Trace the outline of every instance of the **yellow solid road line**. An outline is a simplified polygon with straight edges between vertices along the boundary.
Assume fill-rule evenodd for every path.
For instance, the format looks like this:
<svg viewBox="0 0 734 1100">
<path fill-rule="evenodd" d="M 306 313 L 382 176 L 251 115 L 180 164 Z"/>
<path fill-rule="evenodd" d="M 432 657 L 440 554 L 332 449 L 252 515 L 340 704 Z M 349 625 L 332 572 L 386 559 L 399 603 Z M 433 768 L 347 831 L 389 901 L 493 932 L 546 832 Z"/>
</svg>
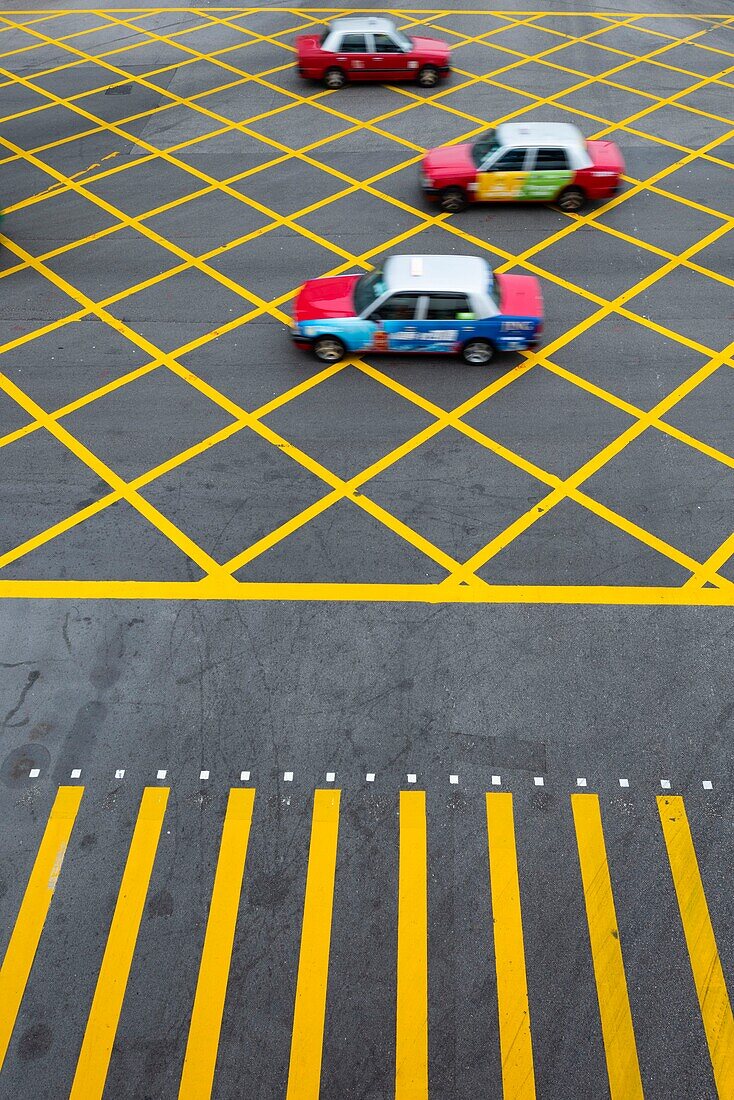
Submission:
<svg viewBox="0 0 734 1100">
<path fill-rule="evenodd" d="M 499 1033 L 502 1070 L 504 1100 L 534 1100 L 536 1095 L 520 899 L 518 870 L 514 829 L 512 794 L 504 793 L 486 793 L 486 807 L 489 853 L 489 861 L 497 986 Z"/>
<path fill-rule="evenodd" d="M 691 833 L 683 800 L 680 796 L 657 796 L 658 808 L 678 903 L 718 1095 L 721 1100 L 730 1100 L 734 1095 L 734 1019 L 708 908 Z"/>
<path fill-rule="evenodd" d="M 253 788 L 230 789 L 202 954 L 179 1092 L 179 1100 L 203 1100 L 211 1095 L 238 912 L 254 803 L 255 792 Z"/>
<path fill-rule="evenodd" d="M 0 971 L 0 1070 L 3 1064 L 14 1026 L 65 855 L 84 790 L 81 786 L 63 786 L 58 789 L 37 854 Z"/>
<path fill-rule="evenodd" d="M 319 1100 L 323 1042 L 339 821 L 340 790 L 315 790 L 313 814 L 293 1023 L 287 1093 L 287 1100 Z"/>
<path fill-rule="evenodd" d="M 615 1100 L 642 1100 L 643 1092 L 620 940 L 604 840 L 598 795 L 593 794 L 573 794 L 571 798 L 601 1023 L 611 1098 Z"/>
<path fill-rule="evenodd" d="M 426 800 L 425 791 L 402 791 L 400 795 L 397 961 L 396 1060 L 395 1100 L 428 1100 L 428 970 L 427 947 L 427 855 Z"/>
<path fill-rule="evenodd" d="M 101 1100 L 121 1010 L 169 793 L 168 788 L 146 788 L 142 798 L 92 1003 L 69 1100 Z"/>
</svg>

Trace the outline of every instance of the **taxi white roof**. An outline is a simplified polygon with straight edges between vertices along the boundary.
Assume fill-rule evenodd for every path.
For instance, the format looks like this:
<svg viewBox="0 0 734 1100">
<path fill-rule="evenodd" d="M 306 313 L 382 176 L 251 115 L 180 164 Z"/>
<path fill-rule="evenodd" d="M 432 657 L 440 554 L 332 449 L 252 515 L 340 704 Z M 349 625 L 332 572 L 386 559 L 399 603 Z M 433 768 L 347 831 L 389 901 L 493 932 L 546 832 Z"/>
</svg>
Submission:
<svg viewBox="0 0 734 1100">
<path fill-rule="evenodd" d="M 383 265 L 383 275 L 387 288 L 391 291 L 441 292 L 476 293 L 486 293 L 492 283 L 492 272 L 487 262 L 483 258 L 454 255 L 395 255 L 388 258 Z"/>
<path fill-rule="evenodd" d="M 579 130 L 574 125 L 559 123 L 505 123 L 499 125 L 496 130 L 497 138 L 502 146 L 552 145 L 558 147 L 576 147 L 585 145 L 585 140 Z"/>
<path fill-rule="evenodd" d="M 333 20 L 329 25 L 329 32 L 350 33 L 354 32 L 361 33 L 389 33 L 395 31 L 395 25 L 393 21 L 387 18 L 361 15 L 352 17 L 344 17 Z"/>
</svg>

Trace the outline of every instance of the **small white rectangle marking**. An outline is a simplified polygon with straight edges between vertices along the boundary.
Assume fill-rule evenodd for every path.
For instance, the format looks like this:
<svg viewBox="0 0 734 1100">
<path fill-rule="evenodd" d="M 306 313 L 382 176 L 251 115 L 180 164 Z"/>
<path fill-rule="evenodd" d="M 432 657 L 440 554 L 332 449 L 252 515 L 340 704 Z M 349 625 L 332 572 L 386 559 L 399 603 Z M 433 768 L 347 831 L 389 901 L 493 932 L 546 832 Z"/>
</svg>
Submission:
<svg viewBox="0 0 734 1100">
<path fill-rule="evenodd" d="M 31 768 L 29 772 L 29 778 L 34 779 L 40 776 L 40 768 Z"/>
<path fill-rule="evenodd" d="M 284 782 L 292 782 L 293 780 L 293 774 L 295 774 L 291 771 L 288 771 L 284 772 Z"/>
<path fill-rule="evenodd" d="M 629 786 L 629 780 L 625 778 L 621 778 L 620 777 L 619 782 L 620 787 L 624 788 L 628 788 Z"/>
<path fill-rule="evenodd" d="M 410 784 L 415 784 L 417 780 L 417 775 L 414 773 L 409 773 L 407 776 L 407 782 Z"/>
<path fill-rule="evenodd" d="M 335 780 L 335 772 L 331 771 L 326 773 L 326 781 L 332 784 Z"/>
<path fill-rule="evenodd" d="M 73 769 L 71 772 L 71 779 L 79 779 L 81 776 L 81 770 L 79 769 Z"/>
<path fill-rule="evenodd" d="M 669 790 L 671 787 L 671 781 L 667 779 L 661 779 L 660 784 L 662 789 Z"/>
<path fill-rule="evenodd" d="M 166 779 L 167 771 L 163 769 L 161 769 L 157 771 L 157 779 L 160 780 L 164 780 Z"/>
<path fill-rule="evenodd" d="M 115 772 L 115 779 L 120 780 L 124 778 L 125 773 L 125 769 L 117 769 Z"/>
<path fill-rule="evenodd" d="M 241 782 L 248 782 L 250 779 L 250 771 L 242 771 L 240 774 L 240 778 Z"/>
<path fill-rule="evenodd" d="M 497 775 L 492 775 L 491 779 L 492 783 L 492 785 L 497 786 L 501 785 L 501 776 Z"/>
<path fill-rule="evenodd" d="M 709 791 L 713 789 L 713 785 L 711 780 L 703 780 L 702 783 L 703 789 Z"/>
<path fill-rule="evenodd" d="M 537 777 L 534 777 L 534 782 L 535 786 L 540 787 L 544 786 L 544 778 L 539 776 L 535 776 Z"/>
<path fill-rule="evenodd" d="M 200 780 L 204 781 L 209 779 L 210 775 L 210 774 L 209 770 L 201 770 L 200 775 Z"/>
<path fill-rule="evenodd" d="M 366 776 L 366 782 L 371 783 L 375 782 L 375 773 L 367 773 Z"/>
<path fill-rule="evenodd" d="M 587 779 L 582 777 L 578 777 L 576 782 L 578 787 L 583 788 L 587 787 Z"/>
<path fill-rule="evenodd" d="M 455 774 L 453 774 L 449 776 L 450 783 L 455 785 L 458 784 L 459 780 L 459 776 Z"/>
</svg>

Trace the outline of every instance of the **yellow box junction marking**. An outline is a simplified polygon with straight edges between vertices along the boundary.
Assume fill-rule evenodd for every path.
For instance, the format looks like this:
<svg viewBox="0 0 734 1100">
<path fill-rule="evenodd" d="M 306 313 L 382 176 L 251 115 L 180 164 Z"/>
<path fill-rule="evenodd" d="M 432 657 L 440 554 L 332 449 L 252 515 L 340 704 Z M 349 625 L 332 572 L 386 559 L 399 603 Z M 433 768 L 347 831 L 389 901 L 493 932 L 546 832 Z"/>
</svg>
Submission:
<svg viewBox="0 0 734 1100">
<path fill-rule="evenodd" d="M 657 796 L 658 809 L 686 942 L 718 1096 L 722 1100 L 734 1098 L 734 1019 L 711 920 L 683 798 L 679 796 Z"/>
<path fill-rule="evenodd" d="M 34 154 L 77 140 L 79 133 L 28 152 L 0 135 L 10 157 L 45 171 L 57 184 L 10 209 L 41 204 L 67 190 L 117 219 L 112 227 L 34 258 L 8 238 L 2 238 L 20 263 L 0 274 L 0 280 L 25 267 L 33 270 L 79 304 L 78 311 L 0 346 L 5 353 L 88 315 L 115 329 L 149 356 L 149 363 L 71 403 L 80 408 L 154 370 L 169 370 L 236 419 L 231 425 L 127 484 L 57 422 L 71 409 L 44 410 L 0 373 L 0 387 L 34 419 L 0 440 L 0 447 L 44 429 L 110 484 L 110 493 L 0 556 L 0 597 L 92 598 L 413 600 L 419 602 L 547 602 L 733 605 L 734 584 L 720 572 L 734 551 L 729 537 L 702 562 L 586 495 L 581 485 L 645 431 L 663 432 L 732 469 L 734 458 L 669 425 L 662 417 L 713 373 L 733 365 L 734 344 L 718 352 L 634 312 L 627 304 L 679 265 L 734 287 L 734 279 L 696 263 L 696 254 L 734 228 L 732 217 L 664 189 L 665 177 L 698 158 L 732 169 L 716 150 L 734 134 L 733 128 L 696 150 L 638 129 L 635 123 L 665 105 L 725 124 L 733 121 L 681 101 L 698 89 L 731 87 L 734 55 L 700 41 L 712 25 L 731 26 L 732 15 L 689 16 L 691 32 L 682 38 L 643 25 L 655 18 L 647 13 L 587 13 L 598 25 L 580 36 L 565 31 L 563 12 L 547 27 L 548 12 L 486 12 L 490 29 L 473 36 L 450 27 L 451 14 L 443 9 L 394 9 L 406 29 L 432 18 L 455 47 L 455 72 L 462 82 L 426 97 L 405 86 L 392 88 L 403 104 L 370 120 L 359 120 L 340 109 L 341 99 L 323 91 L 303 96 L 270 79 L 295 64 L 289 35 L 319 24 L 319 15 L 340 9 L 277 9 L 295 16 L 295 26 L 266 35 L 246 25 L 264 9 L 178 9 L 198 17 L 195 24 L 160 35 L 146 26 L 158 9 L 85 9 L 103 22 L 80 33 L 53 38 L 53 20 L 72 12 L 34 12 L 35 18 L 17 23 L 7 11 L 0 22 L 43 45 L 61 46 L 72 60 L 43 71 L 53 73 L 93 64 L 114 83 L 133 83 L 158 95 L 163 105 L 110 123 L 84 108 L 85 99 L 110 85 L 106 82 L 63 99 L 34 81 L 0 66 L 0 76 L 38 94 L 45 102 L 9 117 L 18 119 L 61 105 L 89 123 L 85 134 L 108 133 L 139 146 L 142 155 L 67 177 Z M 358 358 L 320 373 L 257 410 L 245 410 L 181 365 L 179 358 L 260 316 L 286 320 L 282 307 L 293 298 L 296 288 L 268 302 L 219 272 L 209 261 L 282 225 L 337 256 L 336 274 L 355 266 L 368 271 L 375 256 L 434 226 L 501 261 L 498 271 L 517 267 L 542 277 L 594 304 L 595 312 L 541 350 L 525 354 L 521 365 L 454 410 L 442 409 Z M 419 160 L 423 148 L 380 125 L 425 105 L 467 122 L 462 141 L 485 128 L 487 121 L 451 105 L 451 94 L 478 84 L 508 90 L 527 101 L 495 122 L 516 118 L 591 85 L 630 90 L 614 76 L 641 62 L 691 76 L 694 82 L 665 98 L 635 89 L 648 104 L 622 120 L 610 120 L 563 103 L 565 111 L 598 124 L 597 138 L 619 129 L 680 153 L 674 162 L 644 182 L 627 176 L 631 188 L 584 216 L 570 216 L 562 229 L 515 256 L 459 228 L 446 214 L 434 215 L 379 190 L 381 180 Z M 140 488 L 239 431 L 251 430 L 329 486 L 327 495 L 221 566 L 140 495 Z M 362 486 L 448 427 L 455 429 L 546 484 L 550 493 L 465 562 L 457 561 L 364 494 Z M 477 570 L 565 498 L 692 573 L 680 588 L 571 585 L 490 585 L 477 576 Z M 266 426 L 261 418 L 344 369 L 357 369 L 433 416 L 435 423 L 347 482 Z M 636 422 L 564 482 L 465 423 L 462 417 L 531 369 L 549 371 L 636 418 Z M 301 528 L 340 500 L 360 509 L 448 571 L 448 579 L 439 585 L 263 584 L 235 580 L 233 573 Z M 123 499 L 206 573 L 201 582 L 47 581 L 2 580 L 1 569 Z M 650 412 L 637 409 L 553 362 L 554 353 L 609 314 L 619 314 L 705 356 L 706 364 Z M 158 159 L 200 181 L 200 189 L 145 213 L 147 219 L 205 196 L 220 191 L 271 219 L 264 227 L 197 257 L 87 189 L 86 185 Z M 242 315 L 172 351 L 163 351 L 111 314 L 108 308 L 136 291 L 159 284 L 186 269 L 196 269 L 242 299 Z M 128 227 L 168 251 L 178 260 L 170 270 L 96 303 L 54 272 L 45 260 Z M 532 259 L 549 245 L 587 226 L 659 256 L 663 266 L 611 301 L 543 269 Z M 361 190 L 414 216 L 418 224 L 357 256 L 302 226 L 297 219 Z M 677 256 L 598 221 L 599 217 L 645 190 L 718 219 L 719 227 Z M 336 193 L 285 217 L 235 188 L 235 183 L 293 157 L 342 183 Z M 222 69 L 221 89 L 257 85 L 285 98 L 277 107 L 235 122 L 198 101 L 218 89 L 208 88 L 184 98 L 150 79 L 200 61 Z M 271 147 L 273 160 L 220 181 L 182 161 L 176 154 L 216 135 L 239 132 Z M 407 160 L 366 180 L 358 180 L 310 155 L 337 138 L 362 132 L 403 146 Z M 301 104 L 344 123 L 343 129 L 295 150 L 251 127 Z M 125 130 L 125 124 L 175 108 L 184 108 L 213 123 L 216 129 L 162 150 Z M 632 27 L 650 40 L 650 50 L 639 55 L 600 42 L 613 60 L 608 70 L 594 77 L 565 65 L 563 51 L 568 45 L 590 43 L 615 27 Z M 577 82 L 545 97 L 503 83 L 501 77 L 529 60 L 571 75 Z M 713 77 L 667 62 L 667 54 L 683 42 L 733 63 Z M 120 27 L 144 35 L 143 41 L 97 53 L 84 50 L 84 37 L 102 28 Z M 481 76 L 461 68 L 461 48 L 473 43 L 505 54 L 508 62 Z M 180 52 L 176 61 L 144 73 L 124 69 L 126 59 L 134 64 L 136 50 L 152 42 Z M 241 34 L 244 40 L 206 54 L 188 44 L 187 35 L 217 25 Z M 552 45 L 528 54 L 504 44 L 501 32 L 513 27 L 542 28 Z M 251 43 L 269 43 L 276 65 L 257 74 L 240 67 Z M 3 54 L 0 34 L 0 60 L 36 49 L 31 45 Z M 238 50 L 237 65 L 228 57 Z"/>
<path fill-rule="evenodd" d="M 36 857 L 0 971 L 0 1071 L 3 1065 L 15 1023 L 62 866 L 84 790 L 81 786 L 65 786 L 58 789 Z"/>
<path fill-rule="evenodd" d="M 313 815 L 294 1012 L 287 1090 L 287 1100 L 319 1100 L 323 1044 L 339 822 L 340 790 L 317 790 L 314 795 Z"/>
<path fill-rule="evenodd" d="M 598 794 L 573 794 L 571 798 L 592 956 L 601 1021 L 611 1100 L 642 1100 L 643 1092 L 617 920 L 607 859 Z"/>
<path fill-rule="evenodd" d="M 395 1100 L 428 1100 L 428 996 L 427 849 L 426 800 L 425 791 L 400 791 L 397 965 Z"/>
<path fill-rule="evenodd" d="M 168 788 L 146 788 L 143 794 L 87 1023 L 69 1100 L 102 1100 L 110 1060 L 158 844 L 169 793 Z"/>
<path fill-rule="evenodd" d="M 239 906 L 255 796 L 253 788 L 233 788 L 229 794 L 204 941 L 179 1093 L 179 1100 L 204 1100 L 211 1095 Z"/>
<path fill-rule="evenodd" d="M 535 1100 L 536 1093 L 519 886 L 512 794 L 507 792 L 486 793 L 486 808 L 498 1007 L 498 1017 L 504 1100 Z"/>
</svg>

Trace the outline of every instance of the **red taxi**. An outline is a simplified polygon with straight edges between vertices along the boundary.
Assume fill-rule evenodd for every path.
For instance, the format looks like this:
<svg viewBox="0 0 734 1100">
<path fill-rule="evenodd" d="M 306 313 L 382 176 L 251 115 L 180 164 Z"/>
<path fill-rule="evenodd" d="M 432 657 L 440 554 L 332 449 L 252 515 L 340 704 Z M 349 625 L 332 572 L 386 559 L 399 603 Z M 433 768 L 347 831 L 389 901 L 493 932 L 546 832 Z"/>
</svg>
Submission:
<svg viewBox="0 0 734 1100">
<path fill-rule="evenodd" d="M 297 38 L 298 71 L 302 77 L 322 81 L 329 89 L 338 89 L 349 81 L 383 81 L 388 83 L 411 80 L 426 88 L 433 87 L 450 72 L 450 48 L 442 40 L 424 37 L 410 37 L 398 29 L 390 19 L 356 16 L 337 19 L 322 34 L 307 34 Z"/>
<path fill-rule="evenodd" d="M 610 198 L 618 189 L 625 166 L 621 152 L 614 142 L 606 140 L 586 140 L 577 128 L 569 124 L 519 122 L 502 124 L 482 134 L 472 142 L 435 148 L 427 153 L 422 162 L 421 183 L 427 198 L 438 201 L 444 211 L 456 212 L 475 201 L 553 201 L 567 213 L 578 211 L 587 201 Z"/>
</svg>

